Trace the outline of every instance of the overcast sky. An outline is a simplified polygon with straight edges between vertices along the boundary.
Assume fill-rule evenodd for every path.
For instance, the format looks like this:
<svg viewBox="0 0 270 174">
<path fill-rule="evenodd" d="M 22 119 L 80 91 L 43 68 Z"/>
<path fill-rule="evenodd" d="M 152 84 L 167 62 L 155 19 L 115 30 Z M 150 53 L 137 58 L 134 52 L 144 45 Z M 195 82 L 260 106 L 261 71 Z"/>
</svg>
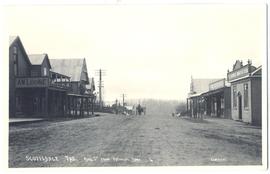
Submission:
<svg viewBox="0 0 270 174">
<path fill-rule="evenodd" d="M 192 5 L 120 5 L 56 6 L 10 6 L 5 9 L 5 20 L 7 35 L 19 35 L 28 54 L 47 53 L 50 58 L 86 58 L 89 75 L 95 77 L 96 85 L 98 80 L 95 71 L 101 68 L 107 72 L 104 78 L 105 94 L 105 100 L 112 100 L 119 99 L 121 94 L 125 93 L 128 99 L 139 98 L 151 98 L 185 100 L 189 91 L 190 79 L 191 75 L 195 78 L 226 78 L 227 69 L 231 69 L 237 58 L 245 62 L 250 58 L 255 66 L 259 66 L 266 58 L 266 20 L 265 5 Z"/>
</svg>

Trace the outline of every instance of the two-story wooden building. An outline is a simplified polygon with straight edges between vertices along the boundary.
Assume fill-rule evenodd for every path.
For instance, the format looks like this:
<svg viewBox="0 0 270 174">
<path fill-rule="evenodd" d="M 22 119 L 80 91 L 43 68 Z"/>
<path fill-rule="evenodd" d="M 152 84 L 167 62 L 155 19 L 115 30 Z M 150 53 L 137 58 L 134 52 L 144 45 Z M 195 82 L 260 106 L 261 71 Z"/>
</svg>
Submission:
<svg viewBox="0 0 270 174">
<path fill-rule="evenodd" d="M 33 117 L 73 115 L 82 115 L 89 114 L 90 110 L 93 114 L 95 96 L 94 93 L 95 88 L 94 79 L 89 80 L 88 76 L 87 67 L 85 59 L 49 59 L 48 54 L 27 54 L 23 45 L 19 37 L 15 36 L 16 37 L 10 37 L 9 54 L 9 113 L 10 117 Z M 90 86 L 89 90 L 86 85 Z"/>
<path fill-rule="evenodd" d="M 239 120 L 256 125 L 261 125 L 262 110 L 261 106 L 262 97 L 261 78 L 262 68 L 261 66 L 257 67 L 253 66 L 250 59 L 246 65 L 243 65 L 242 61 L 237 60 L 233 66 L 233 68 L 230 72 L 228 69 L 227 78 L 231 85 L 231 101 L 232 115 L 232 119 Z"/>
<path fill-rule="evenodd" d="M 77 58 L 78 59 L 51 59 L 52 70 L 58 72 L 68 75 L 70 77 L 71 89 L 67 94 L 67 113 L 70 115 L 82 115 L 86 114 L 85 110 L 88 114 L 90 110 L 93 114 L 95 96 L 94 96 L 93 92 L 95 87 L 92 85 L 94 85 L 94 81 L 93 79 L 89 79 L 88 75 L 87 66 L 85 58 L 81 59 Z M 91 88 L 86 88 L 89 87 Z"/>
<path fill-rule="evenodd" d="M 19 37 L 10 37 L 9 54 L 9 111 L 10 117 L 34 117 L 62 115 L 64 114 L 64 107 L 62 104 L 64 100 L 66 94 L 70 87 L 70 77 L 62 74 L 51 71 L 51 65 L 47 54 L 27 55 L 24 47 Z"/>
</svg>

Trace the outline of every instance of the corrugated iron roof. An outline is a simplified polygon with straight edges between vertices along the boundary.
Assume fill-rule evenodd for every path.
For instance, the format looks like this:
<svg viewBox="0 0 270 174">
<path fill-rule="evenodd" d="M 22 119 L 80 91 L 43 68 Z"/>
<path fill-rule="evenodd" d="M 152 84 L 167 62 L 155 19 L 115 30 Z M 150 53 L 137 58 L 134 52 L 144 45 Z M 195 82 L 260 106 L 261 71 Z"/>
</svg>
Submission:
<svg viewBox="0 0 270 174">
<path fill-rule="evenodd" d="M 68 76 L 71 77 L 71 81 L 80 81 L 81 79 L 81 71 L 82 73 L 84 59 L 50 59 L 50 62 L 52 67 L 52 71 L 54 71 Z"/>
</svg>

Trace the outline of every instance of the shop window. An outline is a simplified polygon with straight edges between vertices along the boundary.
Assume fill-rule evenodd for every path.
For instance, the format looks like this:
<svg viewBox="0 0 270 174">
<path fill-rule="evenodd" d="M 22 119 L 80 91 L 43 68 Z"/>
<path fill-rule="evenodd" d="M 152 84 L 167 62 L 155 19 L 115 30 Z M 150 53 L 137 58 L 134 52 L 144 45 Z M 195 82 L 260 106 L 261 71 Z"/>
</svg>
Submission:
<svg viewBox="0 0 270 174">
<path fill-rule="evenodd" d="M 249 97 L 248 94 L 248 84 L 244 84 L 244 107 L 247 108 L 248 108 L 249 99 L 247 98 Z"/>
<path fill-rule="evenodd" d="M 233 107 L 236 108 L 237 106 L 237 91 L 236 93 L 237 89 L 236 86 L 233 86 Z"/>
</svg>

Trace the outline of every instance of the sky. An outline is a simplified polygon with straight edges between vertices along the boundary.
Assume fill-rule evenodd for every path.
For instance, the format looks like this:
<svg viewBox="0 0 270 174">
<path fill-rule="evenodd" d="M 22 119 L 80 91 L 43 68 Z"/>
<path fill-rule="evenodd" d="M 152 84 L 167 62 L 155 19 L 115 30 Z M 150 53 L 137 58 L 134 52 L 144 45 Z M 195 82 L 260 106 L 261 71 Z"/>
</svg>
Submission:
<svg viewBox="0 0 270 174">
<path fill-rule="evenodd" d="M 95 77 L 96 87 L 98 83 L 98 77 L 95 72 L 99 69 L 105 70 L 104 83 L 104 101 L 112 101 L 121 98 L 121 94 L 125 93 L 127 99 L 147 98 L 177 100 L 185 100 L 189 91 L 191 75 L 195 78 L 226 78 L 227 69 L 231 69 L 237 59 L 242 60 L 246 64 L 247 60 L 251 59 L 254 66 L 260 66 L 266 59 L 266 18 L 265 5 L 251 4 L 225 4 L 221 5 L 215 4 L 153 5 L 140 5 L 47 5 L 37 6 L 30 5 L 18 6 L 5 6 L 4 11 L 4 21 L 7 41 L 9 35 L 16 35 L 20 36 L 27 53 L 32 54 L 47 53 L 50 58 L 86 58 L 89 77 Z"/>
</svg>

